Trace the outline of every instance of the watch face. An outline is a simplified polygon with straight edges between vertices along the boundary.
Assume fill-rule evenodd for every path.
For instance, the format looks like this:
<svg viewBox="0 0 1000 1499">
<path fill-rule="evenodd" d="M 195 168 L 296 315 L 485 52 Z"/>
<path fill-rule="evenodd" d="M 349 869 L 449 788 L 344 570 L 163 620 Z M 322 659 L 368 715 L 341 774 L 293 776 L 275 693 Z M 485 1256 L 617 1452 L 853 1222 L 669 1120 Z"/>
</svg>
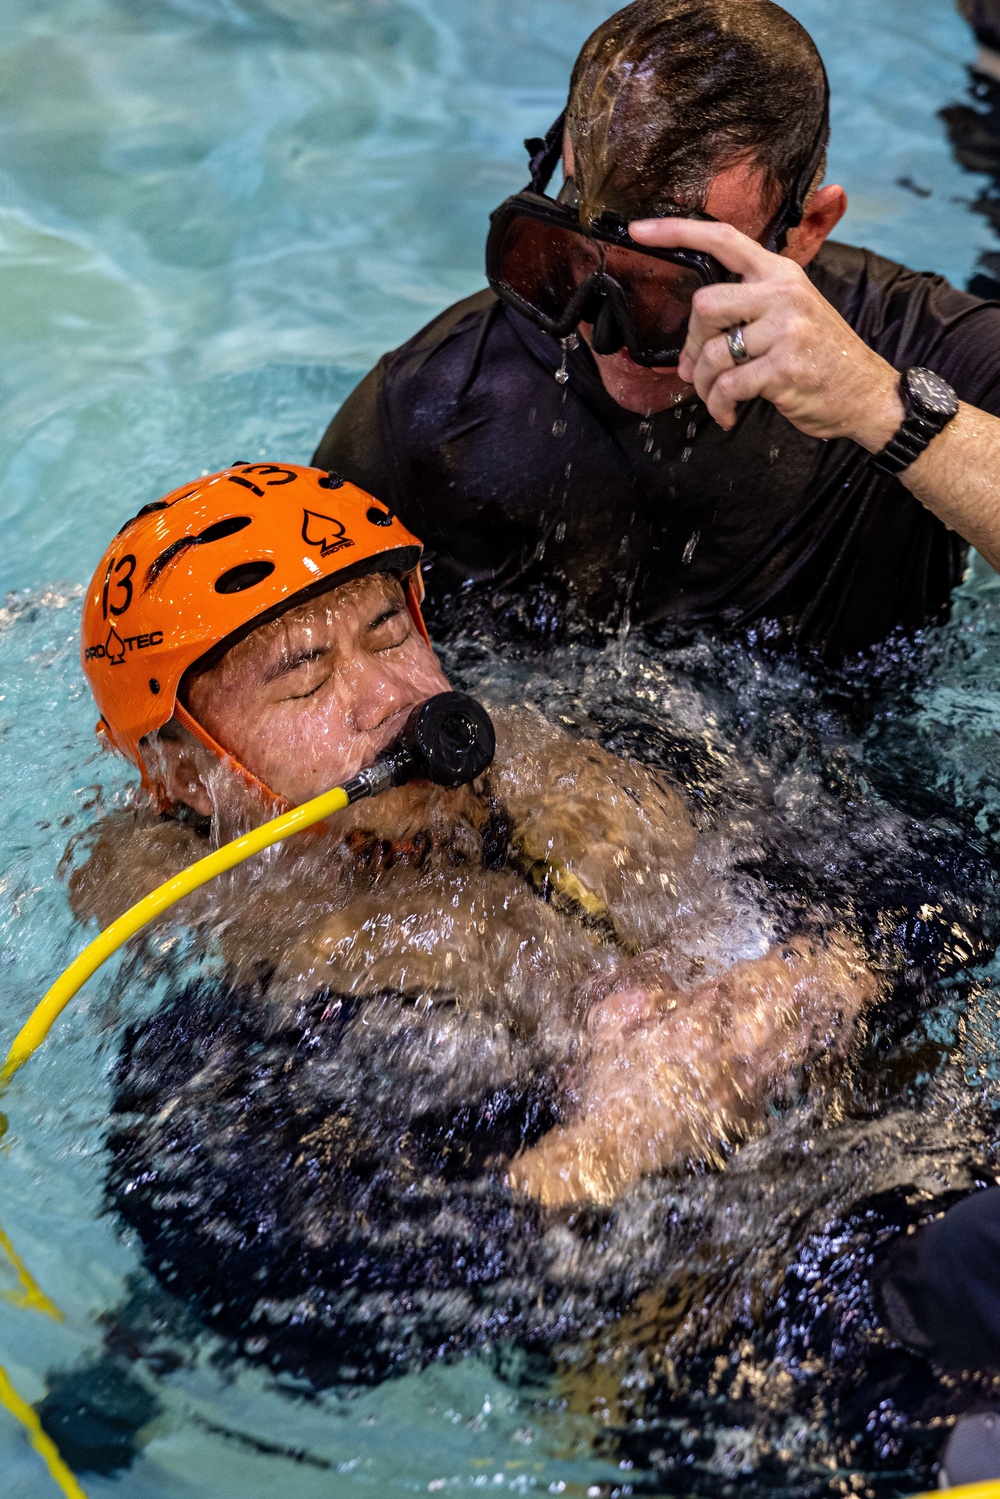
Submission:
<svg viewBox="0 0 1000 1499">
<path fill-rule="evenodd" d="M 921 368 L 912 368 L 906 371 L 904 378 L 904 390 L 908 405 L 916 415 L 932 421 L 948 420 L 955 415 L 958 409 L 958 401 L 954 391 L 943 379 L 929 370 Z"/>
</svg>

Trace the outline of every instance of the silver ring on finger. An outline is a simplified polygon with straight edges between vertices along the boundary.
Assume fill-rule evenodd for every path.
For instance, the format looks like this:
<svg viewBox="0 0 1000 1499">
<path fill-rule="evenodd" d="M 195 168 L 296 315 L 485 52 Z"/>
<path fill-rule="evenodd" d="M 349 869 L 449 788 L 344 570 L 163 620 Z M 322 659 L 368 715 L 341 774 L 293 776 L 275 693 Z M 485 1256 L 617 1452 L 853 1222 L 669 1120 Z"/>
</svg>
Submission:
<svg viewBox="0 0 1000 1499">
<path fill-rule="evenodd" d="M 730 328 L 726 333 L 726 339 L 729 351 L 735 367 L 751 360 L 751 356 L 745 344 L 742 325 L 737 325 Z"/>
</svg>

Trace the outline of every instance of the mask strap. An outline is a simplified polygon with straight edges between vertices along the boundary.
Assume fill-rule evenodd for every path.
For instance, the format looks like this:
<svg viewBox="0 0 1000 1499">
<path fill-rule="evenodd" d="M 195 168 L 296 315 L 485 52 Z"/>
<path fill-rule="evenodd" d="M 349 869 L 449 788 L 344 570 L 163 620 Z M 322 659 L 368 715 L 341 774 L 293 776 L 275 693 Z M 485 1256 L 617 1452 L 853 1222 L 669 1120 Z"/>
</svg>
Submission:
<svg viewBox="0 0 1000 1499">
<path fill-rule="evenodd" d="M 177 700 L 174 709 L 173 717 L 205 748 L 224 764 L 226 768 L 241 778 L 248 787 L 269 806 L 283 812 L 292 810 L 294 804 L 277 795 L 213 738 Z"/>
<path fill-rule="evenodd" d="M 530 190 L 543 195 L 562 156 L 562 145 L 567 109 L 564 109 L 557 119 L 550 127 L 543 138 L 527 138 L 524 143 L 530 157 Z"/>
<path fill-rule="evenodd" d="M 820 119 L 809 156 L 794 181 L 785 199 L 774 218 L 764 247 L 779 254 L 785 247 L 789 230 L 799 226 L 804 215 L 807 195 L 817 172 L 829 138 L 830 85 L 828 75 L 821 61 L 823 77 L 824 99 Z"/>
</svg>

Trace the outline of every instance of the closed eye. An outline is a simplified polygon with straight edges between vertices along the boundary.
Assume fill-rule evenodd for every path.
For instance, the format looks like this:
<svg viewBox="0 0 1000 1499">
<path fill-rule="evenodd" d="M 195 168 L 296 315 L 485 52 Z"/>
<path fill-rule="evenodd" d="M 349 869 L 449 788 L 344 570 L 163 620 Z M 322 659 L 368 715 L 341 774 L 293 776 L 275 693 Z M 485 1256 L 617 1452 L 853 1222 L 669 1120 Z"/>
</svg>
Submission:
<svg viewBox="0 0 1000 1499">
<path fill-rule="evenodd" d="M 291 693 L 287 695 L 286 700 L 302 700 L 311 697 L 323 687 L 329 679 L 328 675 L 322 678 L 313 688 L 301 693 Z"/>
<path fill-rule="evenodd" d="M 410 635 L 408 611 L 398 603 L 392 603 L 377 615 L 369 625 L 370 648 L 375 652 L 383 652 L 403 645 Z"/>
<path fill-rule="evenodd" d="M 263 673 L 263 683 L 268 684 L 289 675 L 329 654 L 329 648 L 325 646 L 304 649 L 282 656 Z"/>
</svg>

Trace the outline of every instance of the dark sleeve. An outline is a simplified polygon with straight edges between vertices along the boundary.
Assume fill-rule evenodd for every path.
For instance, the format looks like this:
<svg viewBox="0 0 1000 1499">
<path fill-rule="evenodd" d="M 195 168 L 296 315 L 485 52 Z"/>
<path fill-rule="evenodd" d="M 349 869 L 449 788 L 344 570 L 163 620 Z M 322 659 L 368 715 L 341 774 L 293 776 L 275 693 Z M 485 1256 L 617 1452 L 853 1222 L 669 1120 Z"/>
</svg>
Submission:
<svg viewBox="0 0 1000 1499">
<path fill-rule="evenodd" d="M 1000 417 L 1000 305 L 957 289 L 939 275 L 915 271 L 859 248 L 830 242 L 820 252 L 810 272 L 818 288 L 870 346 L 898 370 L 916 366 L 928 367 L 948 381 L 963 401 Z"/>
<path fill-rule="evenodd" d="M 1000 1369 L 1000 1188 L 994 1187 L 967 1197 L 915 1234 L 904 1237 L 894 1246 L 880 1280 L 881 1300 L 893 1331 L 906 1342 L 930 1352 L 937 1361 L 953 1369 Z"/>
<path fill-rule="evenodd" d="M 957 290 L 940 277 L 910 273 L 900 277 L 900 289 L 890 297 L 886 333 L 892 346 L 891 362 L 899 369 L 916 366 L 928 367 L 950 383 L 962 401 L 1000 417 L 1000 306 Z"/>
<path fill-rule="evenodd" d="M 387 362 L 383 358 L 348 397 L 330 422 L 312 458 L 313 466 L 333 471 L 382 500 L 394 510 L 398 512 L 401 499 L 391 440 L 387 427 L 384 392 Z"/>
<path fill-rule="evenodd" d="M 939 374 L 953 386 L 960 399 L 995 416 L 1000 417 L 1000 307 L 992 303 L 981 303 L 943 327 L 936 347 L 931 348 L 921 362 Z"/>
</svg>

